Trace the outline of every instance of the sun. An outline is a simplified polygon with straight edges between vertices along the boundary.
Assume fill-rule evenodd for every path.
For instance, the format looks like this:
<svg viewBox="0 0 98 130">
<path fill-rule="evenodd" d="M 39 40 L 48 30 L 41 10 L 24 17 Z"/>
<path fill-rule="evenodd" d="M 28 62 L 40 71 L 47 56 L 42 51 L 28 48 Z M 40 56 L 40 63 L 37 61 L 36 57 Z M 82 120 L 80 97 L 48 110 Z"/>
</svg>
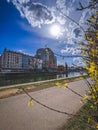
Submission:
<svg viewBox="0 0 98 130">
<path fill-rule="evenodd" d="M 52 36 L 59 37 L 61 33 L 61 29 L 59 25 L 55 24 L 56 25 L 52 25 L 50 28 L 50 32 Z"/>
</svg>

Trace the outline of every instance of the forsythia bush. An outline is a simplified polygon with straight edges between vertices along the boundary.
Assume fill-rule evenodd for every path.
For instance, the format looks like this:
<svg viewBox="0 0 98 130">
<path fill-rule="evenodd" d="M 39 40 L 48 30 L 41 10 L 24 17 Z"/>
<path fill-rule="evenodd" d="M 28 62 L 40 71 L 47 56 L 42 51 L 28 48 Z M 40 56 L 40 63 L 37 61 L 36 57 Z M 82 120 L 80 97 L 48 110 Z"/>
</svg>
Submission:
<svg viewBox="0 0 98 130">
<path fill-rule="evenodd" d="M 86 64 L 86 69 L 88 74 L 91 78 L 92 79 L 92 83 L 89 84 L 89 94 L 91 98 L 91 104 L 90 108 L 93 109 L 95 108 L 96 112 L 96 119 L 98 123 L 98 13 L 97 8 L 98 8 L 97 6 L 93 6 L 92 4 L 93 12 L 93 13 L 89 20 L 87 20 L 88 29 L 87 30 L 85 33 L 84 37 L 86 41 L 87 42 L 81 42 L 80 44 L 82 47 L 81 52 L 84 56 L 83 60 Z M 91 122 L 91 116 L 88 120 L 88 122 Z M 94 1 L 97 3 L 97 0 Z M 98 127 L 97 125 L 96 129 Z"/>
</svg>

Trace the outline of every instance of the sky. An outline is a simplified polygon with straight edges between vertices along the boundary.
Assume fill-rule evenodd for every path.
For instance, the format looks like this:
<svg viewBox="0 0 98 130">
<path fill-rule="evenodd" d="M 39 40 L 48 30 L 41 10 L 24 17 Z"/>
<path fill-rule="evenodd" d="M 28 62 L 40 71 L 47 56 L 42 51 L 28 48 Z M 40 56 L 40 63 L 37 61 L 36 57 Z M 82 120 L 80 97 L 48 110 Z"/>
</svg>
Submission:
<svg viewBox="0 0 98 130">
<path fill-rule="evenodd" d="M 35 55 L 37 49 L 42 48 L 49 47 L 54 53 L 55 54 L 59 54 L 63 56 L 76 55 L 80 54 L 80 50 L 81 48 L 78 44 L 79 42 L 84 40 L 83 37 L 84 33 L 83 28 L 85 31 L 86 27 L 84 23 L 90 17 L 91 13 L 89 9 L 81 11 L 78 11 L 75 9 L 79 7 L 79 2 L 81 1 L 81 2 L 83 6 L 87 6 L 89 4 L 89 0 L 5 0 L 0 0 L 0 54 L 2 54 L 5 47 L 9 50 L 17 51 L 18 52 L 22 52 L 31 55 Z M 58 65 L 59 64 L 63 64 L 67 63 L 69 66 L 73 64 L 82 65 L 81 61 L 79 57 L 75 58 L 62 58 L 61 56 L 57 56 Z M 66 17 L 67 16 L 77 22 L 73 22 L 73 21 Z M 81 25 L 79 26 L 75 23 L 78 23 Z M 79 27 L 82 26 L 82 30 L 81 27 Z"/>
</svg>

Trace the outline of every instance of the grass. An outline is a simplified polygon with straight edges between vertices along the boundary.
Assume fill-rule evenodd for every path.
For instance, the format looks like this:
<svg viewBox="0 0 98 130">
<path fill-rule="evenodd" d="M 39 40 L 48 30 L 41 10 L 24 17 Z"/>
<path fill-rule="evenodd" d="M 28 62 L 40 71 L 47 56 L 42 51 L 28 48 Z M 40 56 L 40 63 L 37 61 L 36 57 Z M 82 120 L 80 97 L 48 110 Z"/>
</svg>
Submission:
<svg viewBox="0 0 98 130">
<path fill-rule="evenodd" d="M 29 87 L 30 88 L 31 86 L 31 90 L 33 88 L 44 88 L 51 87 L 56 85 L 56 82 L 62 82 L 60 83 L 66 82 L 67 83 L 71 82 L 82 79 L 84 78 L 81 76 L 77 76 L 79 77 L 75 77 L 64 79 L 55 80 L 51 81 L 52 80 L 48 81 L 50 80 L 44 82 L 32 83 L 34 84 L 20 86 L 18 87 L 19 89 L 24 88 L 25 88 L 25 89 Z"/>
<path fill-rule="evenodd" d="M 80 110 L 77 114 L 77 115 L 73 117 L 73 118 L 68 120 L 68 122 L 59 130 L 97 130 L 96 125 L 98 124 L 95 120 L 94 118 L 96 113 L 96 109 L 93 109 L 93 111 L 90 107 L 91 103 L 89 102 L 87 102 Z M 92 117 L 92 120 L 89 124 L 88 122 L 88 118 L 89 118 Z"/>
<path fill-rule="evenodd" d="M 35 91 L 47 88 L 52 87 L 56 85 L 56 82 L 65 83 L 67 83 L 75 81 L 80 80 L 86 77 L 87 76 L 81 77 L 83 76 L 76 76 L 78 77 L 74 77 L 62 79 L 57 79 L 45 81 L 38 82 L 36 83 L 33 82 L 29 84 L 29 83 L 22 84 L 15 86 L 17 85 L 13 85 L 13 87 L 11 88 L 4 88 L 0 89 L 0 99 L 2 96 L 2 98 L 7 97 L 5 95 L 4 96 L 4 97 L 3 96 L 2 94 L 5 90 L 7 94 L 6 94 L 8 98 L 8 96 L 10 96 L 18 94 L 23 93 L 23 90 L 21 89 L 24 89 L 28 91 L 28 92 Z M 12 92 L 13 91 L 16 90 L 18 91 L 15 93 Z M 10 95 L 9 91 L 11 91 L 11 93 Z"/>
</svg>

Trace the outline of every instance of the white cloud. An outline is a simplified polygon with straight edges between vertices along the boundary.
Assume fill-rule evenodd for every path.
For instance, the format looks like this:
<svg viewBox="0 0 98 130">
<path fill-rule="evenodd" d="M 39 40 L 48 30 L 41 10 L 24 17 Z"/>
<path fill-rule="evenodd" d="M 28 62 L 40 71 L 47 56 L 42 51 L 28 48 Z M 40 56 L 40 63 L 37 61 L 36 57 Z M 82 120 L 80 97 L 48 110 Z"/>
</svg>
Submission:
<svg viewBox="0 0 98 130">
<path fill-rule="evenodd" d="M 61 15 L 59 16 L 57 16 L 56 19 L 61 25 L 64 25 L 66 23 L 66 19 Z"/>
<path fill-rule="evenodd" d="M 75 55 L 80 54 L 81 50 L 81 48 L 79 47 L 70 47 L 66 46 L 65 49 L 61 49 L 61 53 L 64 54 L 70 54 Z"/>
<path fill-rule="evenodd" d="M 13 1 L 11 2 L 15 1 L 22 4 L 30 2 L 30 0 L 7 0 L 8 2 Z"/>
<path fill-rule="evenodd" d="M 76 0 L 64 0 L 60 1 L 62 0 L 57 0 L 56 5 L 57 3 L 57 8 L 58 8 L 63 12 L 67 14 L 65 15 L 69 15 L 69 14 L 73 9 L 74 11 L 73 5 L 75 1 Z"/>
<path fill-rule="evenodd" d="M 85 66 L 85 64 L 86 63 L 82 62 L 82 58 L 78 57 L 74 58 L 73 59 L 73 63 L 77 66 Z"/>
<path fill-rule="evenodd" d="M 26 18 L 31 25 L 33 27 L 37 27 L 35 26 L 39 27 L 43 24 L 49 24 L 53 22 L 54 22 L 55 18 L 53 15 L 52 11 L 46 6 L 40 3 L 33 3 L 29 0 L 12 0 L 12 1 L 12 2 L 18 10 L 20 12 L 21 16 Z M 10 2 L 11 0 L 9 0 Z"/>
<path fill-rule="evenodd" d="M 29 23 L 31 23 L 32 26 L 41 26 L 43 24 L 49 24 L 53 22 L 54 20 L 54 18 L 52 12 L 45 6 L 39 3 L 32 3 L 30 7 L 26 10 L 26 18 L 28 19 Z"/>
<path fill-rule="evenodd" d="M 80 25 L 82 25 L 83 27 L 83 25 L 87 19 L 89 19 L 92 13 L 92 11 L 88 9 L 84 10 L 86 11 L 83 11 L 79 21 Z M 84 29 L 87 29 L 85 27 L 87 26 L 85 26 Z"/>
<path fill-rule="evenodd" d="M 82 14 L 81 12 L 81 16 L 80 18 L 80 14 L 77 10 L 76 12 L 76 9 L 79 5 L 79 1 L 81 0 L 57 0 L 54 7 L 52 6 L 51 8 L 44 5 L 40 3 L 35 3 L 31 1 L 33 0 L 7 0 L 8 2 L 12 2 L 18 10 L 20 13 L 22 17 L 26 18 L 29 23 L 30 23 L 32 27 L 41 27 L 41 25 L 48 24 L 52 24 L 53 22 L 57 22 L 61 24 L 61 25 L 65 25 L 66 29 L 69 31 L 74 29 L 77 28 L 77 25 L 70 20 L 66 17 L 65 17 L 56 9 L 58 8 L 66 15 L 70 17 L 75 20 L 79 19 L 78 20 L 77 22 L 83 23 L 84 20 L 87 15 L 89 13 L 84 11 Z M 83 0 L 85 1 L 86 1 L 87 4 L 89 0 Z M 71 36 L 73 35 L 71 31 Z M 81 2 L 84 3 L 83 1 Z M 67 28 L 66 26 L 67 24 Z"/>
<path fill-rule="evenodd" d="M 57 46 L 62 45 L 64 46 L 64 49 L 61 49 L 61 53 L 72 54 L 79 54 L 80 52 L 80 48 L 77 46 L 75 44 L 83 40 L 82 36 L 84 32 L 83 31 L 77 24 L 69 19 L 65 16 L 65 18 L 56 8 L 56 6 L 66 15 L 71 18 L 75 21 L 82 26 L 84 26 L 85 21 L 90 17 L 91 13 L 89 10 L 77 11 L 76 10 L 79 6 L 79 1 L 82 2 L 83 6 L 84 6 L 88 5 L 89 1 L 90 0 L 57 0 L 55 3 L 54 7 L 47 7 L 44 3 L 44 5 L 40 3 L 35 3 L 31 1 L 33 0 L 7 0 L 8 2 L 12 2 L 18 10 L 20 13 L 22 17 L 26 18 L 29 23 L 32 27 L 42 27 L 38 32 L 42 37 L 54 39 L 53 37 L 49 35 L 48 29 L 50 26 L 48 28 L 47 25 L 48 24 L 52 24 L 57 23 L 61 24 L 62 28 L 63 28 L 62 31 L 64 35 L 63 34 L 62 39 L 59 38 L 55 40 L 61 40 L 61 42 L 59 42 L 55 41 L 53 45 L 52 41 L 50 44 L 49 42 L 49 47 L 52 43 L 52 47 L 57 48 Z M 30 27 L 21 26 L 26 30 L 32 32 L 32 29 L 28 28 Z M 70 47 L 65 45 L 68 44 L 73 46 Z M 52 3 L 53 0 L 51 0 Z M 45 26 L 41 26 L 44 25 L 46 25 Z M 84 28 L 85 30 L 85 27 Z"/>
<path fill-rule="evenodd" d="M 26 55 L 33 56 L 34 56 L 34 54 L 29 52 L 28 54 L 27 50 L 21 49 L 17 50 L 19 49 L 16 50 L 16 48 L 14 51 L 22 53 Z"/>
</svg>

